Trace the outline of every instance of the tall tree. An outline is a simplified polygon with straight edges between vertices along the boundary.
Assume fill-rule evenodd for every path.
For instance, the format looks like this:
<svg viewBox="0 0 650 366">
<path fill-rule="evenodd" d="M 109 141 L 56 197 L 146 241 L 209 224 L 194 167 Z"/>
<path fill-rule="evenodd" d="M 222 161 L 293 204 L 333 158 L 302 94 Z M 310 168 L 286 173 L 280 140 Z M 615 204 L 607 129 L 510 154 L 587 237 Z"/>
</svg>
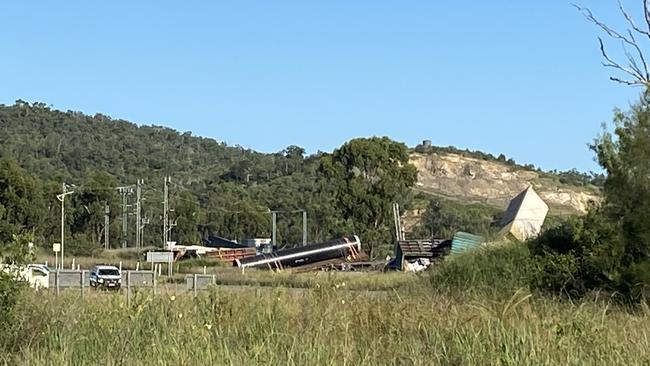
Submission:
<svg viewBox="0 0 650 366">
<path fill-rule="evenodd" d="M 39 233 L 42 226 L 43 216 L 43 203 L 40 185 L 38 181 L 18 166 L 15 161 L 8 159 L 2 159 L 0 162 L 0 215 L 2 215 L 2 220 L 0 220 L 0 244 L 8 242 L 13 240 L 13 235 L 23 232 Z"/>
<path fill-rule="evenodd" d="M 405 144 L 393 141 L 386 137 L 353 139 L 335 150 L 331 156 L 323 157 L 320 168 L 321 174 L 334 185 L 335 202 L 340 213 L 344 219 L 349 221 L 355 232 L 361 236 L 362 241 L 372 257 L 380 256 L 382 249 L 388 248 L 392 242 L 391 229 L 392 202 L 405 202 L 417 178 L 417 169 L 409 163 L 409 150 Z"/>
<path fill-rule="evenodd" d="M 198 231 L 198 226 L 200 222 L 201 215 L 200 208 L 194 196 L 190 192 L 184 191 L 179 193 L 178 197 L 174 200 L 175 204 L 174 215 L 173 217 L 176 221 L 177 225 L 172 232 L 173 237 L 175 237 L 178 244 L 187 245 L 194 245 L 201 244 L 201 238 Z"/>
<path fill-rule="evenodd" d="M 599 163 L 607 172 L 604 191 L 605 195 L 604 211 L 613 222 L 618 222 L 622 231 L 624 249 L 621 264 L 626 287 L 632 287 L 639 283 L 650 284 L 650 223 L 647 219 L 650 214 L 650 105 L 644 98 L 627 113 L 617 112 L 615 116 L 615 128 L 614 133 L 605 132 L 596 142 L 593 147 L 597 155 Z"/>
</svg>

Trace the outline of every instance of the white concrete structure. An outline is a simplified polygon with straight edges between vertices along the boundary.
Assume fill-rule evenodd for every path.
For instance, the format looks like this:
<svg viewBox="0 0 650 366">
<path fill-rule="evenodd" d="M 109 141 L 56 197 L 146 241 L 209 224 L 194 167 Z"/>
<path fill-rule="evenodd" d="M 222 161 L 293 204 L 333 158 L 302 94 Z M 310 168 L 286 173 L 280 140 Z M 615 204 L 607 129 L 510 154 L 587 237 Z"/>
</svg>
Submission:
<svg viewBox="0 0 650 366">
<path fill-rule="evenodd" d="M 537 237 L 540 233 L 549 209 L 548 205 L 541 199 L 531 186 L 519 194 L 511 200 L 505 215 L 501 223 L 502 227 L 501 234 L 509 234 L 516 239 L 520 241 L 525 241 Z"/>
</svg>

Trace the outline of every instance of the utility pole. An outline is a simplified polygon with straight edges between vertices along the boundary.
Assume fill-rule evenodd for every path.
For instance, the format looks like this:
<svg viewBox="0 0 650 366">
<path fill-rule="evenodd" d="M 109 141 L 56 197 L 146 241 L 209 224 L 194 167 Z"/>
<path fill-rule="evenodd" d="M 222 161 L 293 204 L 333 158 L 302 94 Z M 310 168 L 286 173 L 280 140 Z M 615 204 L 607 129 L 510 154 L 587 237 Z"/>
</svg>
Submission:
<svg viewBox="0 0 650 366">
<path fill-rule="evenodd" d="M 64 264 L 64 248 L 65 230 L 64 232 L 65 224 L 65 198 L 67 194 L 67 187 L 65 183 L 66 182 L 62 183 L 62 193 L 59 199 L 61 202 L 61 267 L 63 268 L 64 267 L 63 262 Z M 58 278 L 58 273 L 57 276 Z"/>
<path fill-rule="evenodd" d="M 141 188 L 143 181 L 138 178 L 136 188 L 136 233 L 135 231 L 136 239 L 136 245 L 135 243 L 136 248 L 141 248 L 141 228 L 142 224 L 141 211 Z"/>
<path fill-rule="evenodd" d="M 117 191 L 118 190 L 122 196 L 122 248 L 127 248 L 128 240 L 128 217 L 129 213 L 128 209 L 130 206 L 128 203 L 128 196 L 133 193 L 133 185 L 127 186 L 117 187 Z"/>
<path fill-rule="evenodd" d="M 61 267 L 64 268 L 64 250 L 65 228 L 65 197 L 75 192 L 73 191 L 67 191 L 67 186 L 65 182 L 62 185 L 62 194 L 57 195 L 57 199 L 61 202 Z"/>
<path fill-rule="evenodd" d="M 110 217 L 110 207 L 108 203 L 108 201 L 105 205 L 104 227 L 104 245 L 106 250 L 110 249 L 109 240 Z"/>
<path fill-rule="evenodd" d="M 163 233 L 163 247 L 165 247 L 170 240 L 170 233 L 173 227 L 177 225 L 176 221 L 170 222 L 169 212 L 174 210 L 169 208 L 169 189 L 168 184 L 171 183 L 171 177 L 167 176 L 169 177 L 165 177 L 164 195 L 164 199 L 163 204 L 164 202 Z"/>
<path fill-rule="evenodd" d="M 169 177 L 166 176 L 164 179 L 164 197 L 163 206 L 164 204 L 163 213 L 163 248 L 167 248 L 166 247 L 168 240 L 168 211 L 169 207 L 168 198 L 168 183 Z"/>
<path fill-rule="evenodd" d="M 277 246 L 277 221 L 277 213 L 276 211 L 272 211 L 272 244 L 274 247 Z"/>
<path fill-rule="evenodd" d="M 128 204 L 128 199 L 127 194 L 125 189 L 122 193 L 122 248 L 126 248 L 127 246 L 127 233 L 128 227 L 127 229 L 128 223 L 128 212 L 127 208 Z"/>
<path fill-rule="evenodd" d="M 150 219 L 146 214 L 144 218 L 142 218 L 141 232 L 140 235 L 141 246 L 142 248 L 145 244 L 144 237 L 144 229 L 146 226 L 146 225 L 150 224 Z"/>
<path fill-rule="evenodd" d="M 307 244 L 307 211 L 303 209 L 302 214 L 303 233 L 303 246 L 306 246 Z"/>
</svg>

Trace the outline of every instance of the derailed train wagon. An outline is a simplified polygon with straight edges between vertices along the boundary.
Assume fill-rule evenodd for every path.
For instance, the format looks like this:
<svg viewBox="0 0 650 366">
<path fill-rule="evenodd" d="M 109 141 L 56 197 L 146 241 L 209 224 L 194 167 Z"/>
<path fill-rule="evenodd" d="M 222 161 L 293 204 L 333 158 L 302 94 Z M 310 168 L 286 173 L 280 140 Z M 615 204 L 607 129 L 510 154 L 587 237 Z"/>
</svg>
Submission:
<svg viewBox="0 0 650 366">
<path fill-rule="evenodd" d="M 321 243 L 311 244 L 301 247 L 280 250 L 274 253 L 266 254 L 262 254 L 251 257 L 235 259 L 233 264 L 239 268 L 280 269 L 304 266 L 320 262 L 337 259 L 344 259 L 350 257 L 354 258 L 358 256 L 361 251 L 361 245 L 359 237 L 355 235 Z"/>
</svg>

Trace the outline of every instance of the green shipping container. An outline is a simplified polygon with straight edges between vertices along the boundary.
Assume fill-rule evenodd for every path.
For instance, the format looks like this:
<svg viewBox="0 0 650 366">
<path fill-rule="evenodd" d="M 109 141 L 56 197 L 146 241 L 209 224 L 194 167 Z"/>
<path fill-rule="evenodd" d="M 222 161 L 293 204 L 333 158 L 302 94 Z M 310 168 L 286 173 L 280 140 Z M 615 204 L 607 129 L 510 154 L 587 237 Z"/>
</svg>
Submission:
<svg viewBox="0 0 650 366">
<path fill-rule="evenodd" d="M 454 235 L 452 242 L 451 251 L 452 255 L 460 253 L 464 251 L 474 249 L 479 247 L 484 241 L 483 237 L 463 232 L 459 232 Z"/>
</svg>

